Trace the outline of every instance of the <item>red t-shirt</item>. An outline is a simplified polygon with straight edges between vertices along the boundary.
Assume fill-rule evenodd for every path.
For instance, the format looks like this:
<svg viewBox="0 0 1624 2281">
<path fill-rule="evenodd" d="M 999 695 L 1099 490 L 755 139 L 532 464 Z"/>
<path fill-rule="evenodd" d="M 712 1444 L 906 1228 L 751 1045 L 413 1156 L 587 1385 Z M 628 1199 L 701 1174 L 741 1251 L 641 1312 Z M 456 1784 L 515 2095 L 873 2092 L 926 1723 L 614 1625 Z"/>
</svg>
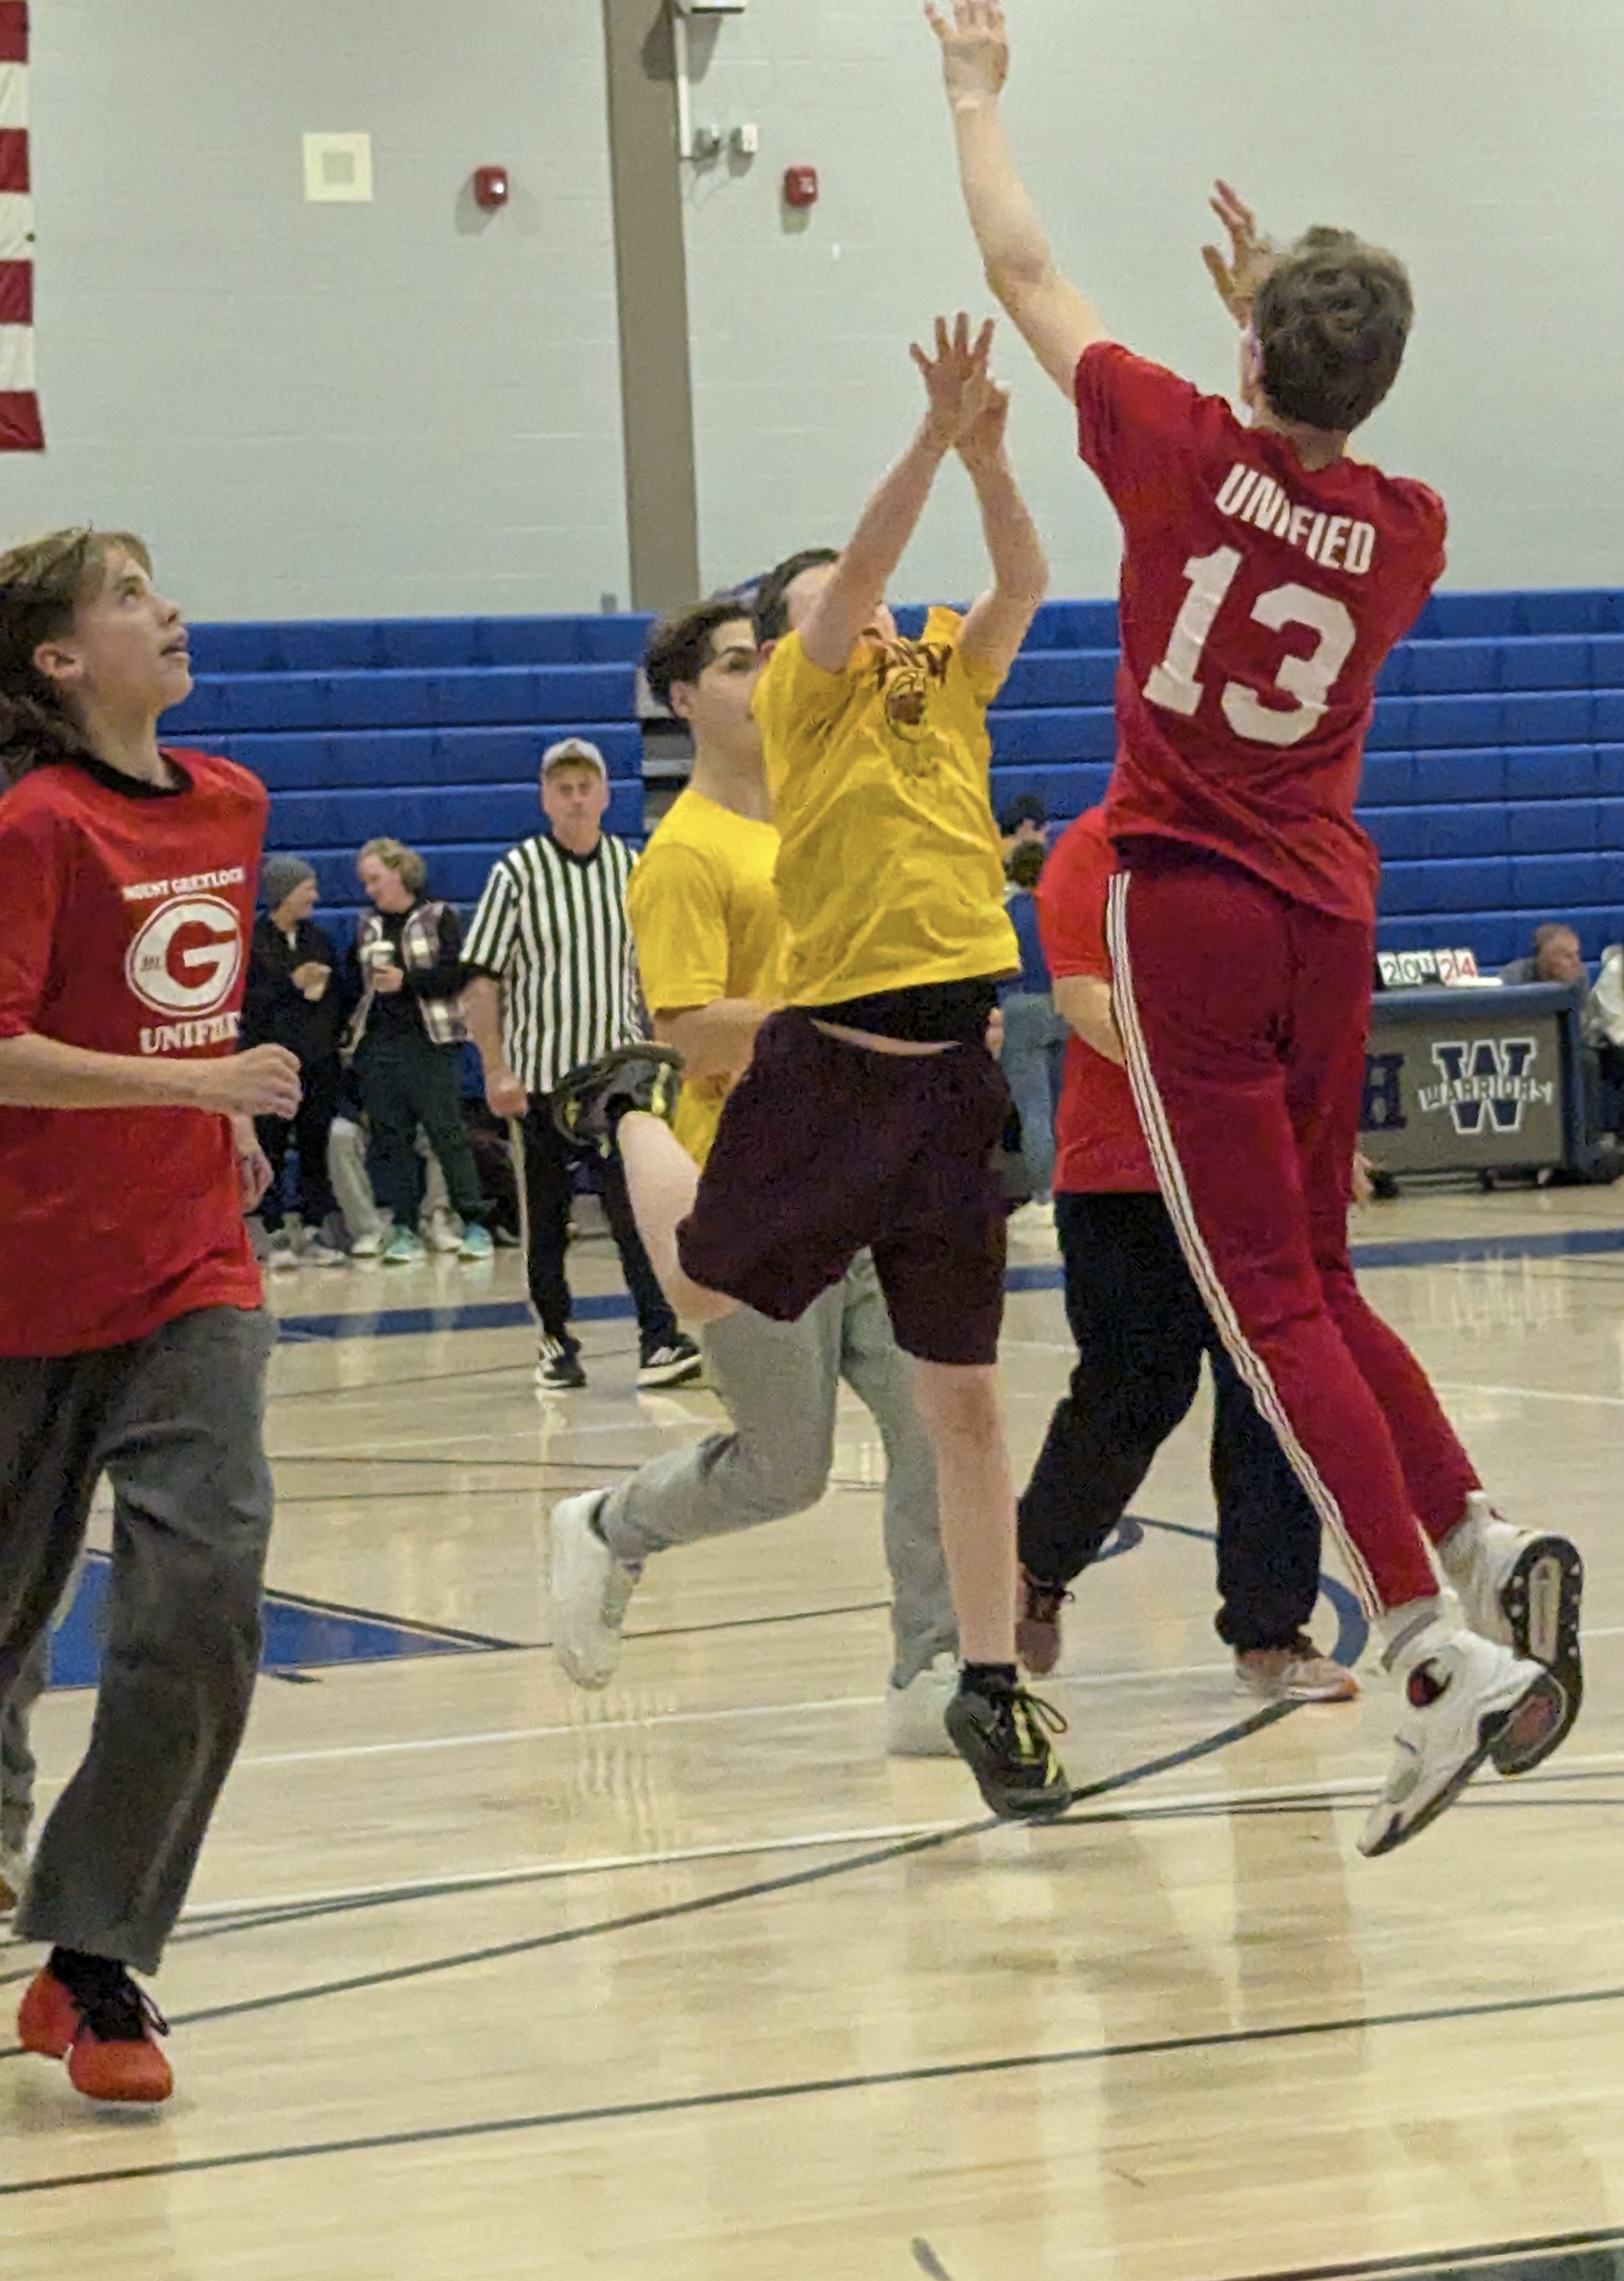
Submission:
<svg viewBox="0 0 1624 2281">
<path fill-rule="evenodd" d="M 92 1050 L 132 1056 L 217 1056 L 235 1052 L 267 799 L 258 779 L 228 762 L 198 754 L 166 754 L 185 780 L 178 791 L 146 787 L 93 764 L 45 764 L 0 796 L 0 1039 L 32 1032 Z M 0 1356 L 50 1357 L 122 1344 L 205 1305 L 259 1306 L 263 1295 L 244 1223 L 230 1124 L 224 1117 L 178 1107 L 71 1111 L 0 1107 Z"/>
<path fill-rule="evenodd" d="M 1062 1095 L 1056 1125 L 1056 1160 L 1053 1186 L 1057 1193 L 1155 1192 L 1158 1187 L 1125 1071 L 1072 1034 L 1067 1040 Z M 1040 932 L 1051 978 L 1088 976 L 1110 981 L 1113 973 L 1106 938 L 1107 888 L 1117 865 L 1099 806 L 1069 825 L 1044 864 L 1037 890 Z"/>
<path fill-rule="evenodd" d="M 1378 860 L 1353 815 L 1377 675 L 1392 646 L 1410 628 L 1444 565 L 1445 508 L 1430 489 L 1347 459 L 1309 473 L 1284 437 L 1244 427 L 1227 404 L 1113 344 L 1095 344 L 1080 359 L 1076 381 L 1081 457 L 1098 475 L 1124 526 L 1117 766 L 1107 799 L 1107 826 L 1115 843 L 1147 834 L 1210 848 L 1304 902 L 1338 916 L 1373 917 Z"/>
</svg>

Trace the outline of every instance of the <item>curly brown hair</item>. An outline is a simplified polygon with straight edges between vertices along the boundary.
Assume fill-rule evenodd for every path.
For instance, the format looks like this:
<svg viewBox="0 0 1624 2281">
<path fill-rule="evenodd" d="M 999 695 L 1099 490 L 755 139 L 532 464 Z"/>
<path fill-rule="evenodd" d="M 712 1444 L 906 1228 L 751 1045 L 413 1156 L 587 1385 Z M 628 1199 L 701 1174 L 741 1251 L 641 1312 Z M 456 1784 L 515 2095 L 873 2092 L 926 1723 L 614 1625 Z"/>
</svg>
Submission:
<svg viewBox="0 0 1624 2281">
<path fill-rule="evenodd" d="M 669 707 L 672 687 L 678 682 L 691 686 L 715 657 L 715 636 L 730 623 L 752 623 L 752 603 L 731 594 L 709 599 L 661 620 L 650 633 L 645 654 L 645 670 L 652 693 L 661 704 Z"/>
<path fill-rule="evenodd" d="M 39 646 L 71 634 L 78 606 L 100 593 L 114 553 L 128 556 L 151 576 L 151 559 L 145 543 L 133 533 L 79 527 L 54 531 L 0 554 L 0 776 L 13 783 L 42 762 L 82 755 L 87 750 L 84 731 L 59 689 L 34 662 Z"/>
<path fill-rule="evenodd" d="M 1272 408 L 1283 418 L 1326 431 L 1348 434 L 1370 417 L 1389 392 L 1400 369 L 1415 310 L 1408 273 L 1396 257 L 1344 229 L 1312 228 L 1277 259 L 1258 290 L 1252 319 L 1261 356 L 1263 388 Z"/>
</svg>

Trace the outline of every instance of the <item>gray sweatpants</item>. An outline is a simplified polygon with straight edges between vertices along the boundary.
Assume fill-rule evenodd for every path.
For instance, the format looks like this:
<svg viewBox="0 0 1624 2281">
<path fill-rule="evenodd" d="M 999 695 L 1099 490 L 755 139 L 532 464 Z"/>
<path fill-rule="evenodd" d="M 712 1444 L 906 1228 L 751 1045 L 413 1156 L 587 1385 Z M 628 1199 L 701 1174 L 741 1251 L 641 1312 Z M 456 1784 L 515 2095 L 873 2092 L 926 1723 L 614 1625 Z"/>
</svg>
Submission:
<svg viewBox="0 0 1624 2281">
<path fill-rule="evenodd" d="M 731 1414 L 734 1427 L 653 1460 L 610 1492 L 601 1512 L 601 1532 L 618 1558 L 636 1563 L 669 1548 L 798 1514 L 819 1502 L 832 1465 L 839 1382 L 843 1379 L 874 1415 L 888 1460 L 884 1504 L 885 1550 L 893 1584 L 893 1685 L 905 1685 L 941 1652 L 956 1653 L 956 1628 L 939 1534 L 933 1459 L 912 1395 L 909 1363 L 895 1342 L 870 1255 L 864 1252 L 845 1279 L 793 1323 L 777 1323 L 743 1306 L 707 1328 L 702 1340 L 711 1380 Z"/>
<path fill-rule="evenodd" d="M 0 1359 L 0 1701 L 10 1696 L 48 1625 L 81 1551 L 92 1493 L 104 1472 L 114 1490 L 112 1561 L 97 1698 L 88 1752 L 45 1824 L 16 1929 L 22 1938 L 87 1951 L 152 1972 L 183 1903 L 206 1829 L 246 1722 L 260 1647 L 259 1598 L 273 1499 L 262 1436 L 264 1381 L 275 1331 L 265 1313 L 213 1307 L 179 1318 L 139 1342 L 81 1355 L 36 1360 Z"/>
<path fill-rule="evenodd" d="M 36 1764 L 31 1740 L 32 1709 L 50 1684 L 50 1629 L 40 1635 L 0 1708 L 0 1850 L 24 1852 L 33 1821 Z"/>
<path fill-rule="evenodd" d="M 386 1217 L 377 1202 L 367 1167 L 367 1136 L 362 1126 L 349 1117 L 338 1117 L 329 1130 L 328 1154 L 329 1179 L 352 1241 L 383 1233 Z M 444 1171 L 421 1132 L 416 1146 L 426 1160 L 421 1222 L 426 1225 L 435 1212 L 451 1208 Z"/>
<path fill-rule="evenodd" d="M 82 1558 L 75 1566 L 48 1628 L 35 1643 L 0 1710 L 0 1848 L 25 1852 L 33 1822 L 36 1764 L 31 1736 L 33 1708 L 52 1684 L 51 1631 L 66 1620 L 84 1573 Z"/>
</svg>

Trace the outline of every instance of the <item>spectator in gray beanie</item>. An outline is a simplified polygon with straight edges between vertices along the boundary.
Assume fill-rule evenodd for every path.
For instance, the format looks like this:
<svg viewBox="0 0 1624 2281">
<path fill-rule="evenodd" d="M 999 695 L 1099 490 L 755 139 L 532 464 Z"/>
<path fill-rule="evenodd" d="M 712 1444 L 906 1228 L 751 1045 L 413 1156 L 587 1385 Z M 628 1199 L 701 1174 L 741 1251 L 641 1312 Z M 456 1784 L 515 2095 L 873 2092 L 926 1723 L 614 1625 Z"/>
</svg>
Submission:
<svg viewBox="0 0 1624 2281">
<path fill-rule="evenodd" d="M 338 1105 L 341 1078 L 339 1043 L 349 1006 L 338 956 L 328 935 L 311 918 L 318 896 L 317 877 L 311 864 L 290 854 L 267 856 L 260 876 L 264 914 L 257 920 L 251 940 L 240 1042 L 243 1048 L 274 1042 L 293 1052 L 300 1063 L 304 1095 L 296 1118 L 261 1117 L 255 1121 L 259 1143 L 272 1167 L 272 1182 L 259 1210 L 271 1245 L 266 1264 L 273 1270 L 342 1265 L 346 1256 L 328 1241 L 323 1230 L 336 1206 L 328 1175 L 328 1139 Z M 284 1179 L 290 1147 L 297 1151 L 300 1236 L 298 1247 L 285 1222 Z"/>
</svg>

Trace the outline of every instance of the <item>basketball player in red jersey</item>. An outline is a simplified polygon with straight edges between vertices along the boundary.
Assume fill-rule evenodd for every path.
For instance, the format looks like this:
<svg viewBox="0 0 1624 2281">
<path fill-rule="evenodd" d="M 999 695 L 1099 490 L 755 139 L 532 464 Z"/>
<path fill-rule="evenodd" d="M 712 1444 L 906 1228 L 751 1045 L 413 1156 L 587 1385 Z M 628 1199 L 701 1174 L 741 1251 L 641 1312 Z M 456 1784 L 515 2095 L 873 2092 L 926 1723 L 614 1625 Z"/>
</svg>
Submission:
<svg viewBox="0 0 1624 2281">
<path fill-rule="evenodd" d="M 951 18 L 934 9 L 967 205 L 994 292 L 1079 414 L 1080 454 L 1099 477 L 1124 526 L 1117 758 L 1105 817 L 1120 865 L 1110 903 L 1113 1002 L 1140 1117 L 1187 1263 L 1232 1357 L 1378 1618 L 1404 1705 L 1389 1775 L 1359 1842 L 1367 1854 L 1388 1852 L 1442 1812 L 1484 1760 L 1521 1773 L 1553 1751 L 1578 1714 L 1580 1558 L 1566 1539 L 1515 1531 L 1489 1508 L 1417 1363 L 1358 1296 L 1349 1260 L 1346 1212 L 1359 1121 L 1373 950 L 1376 855 L 1352 816 L 1377 674 L 1444 568 L 1445 514 L 1435 493 L 1349 458 L 1347 442 L 1396 379 L 1413 310 L 1408 279 L 1396 259 L 1342 231 L 1316 230 L 1279 257 L 1261 244 L 1246 210 L 1222 185 L 1216 203 L 1233 251 L 1208 261 L 1244 332 L 1241 388 L 1251 421 L 1114 342 L 1091 304 L 1061 275 L 1010 157 L 998 104 L 1010 56 L 998 0 L 955 0 Z M 1469 1629 L 1441 1596 L 1427 1536 L 1464 1602 Z"/>
<path fill-rule="evenodd" d="M 9 1692 L 73 1573 L 98 1478 L 113 1488 L 112 1556 L 96 1716 L 86 1755 L 47 1821 L 17 1914 L 17 1934 L 51 1951 L 21 2001 L 18 2038 L 26 2050 L 66 2061 L 75 2088 L 97 2100 L 158 2102 L 173 2088 L 159 2017 L 130 1971 L 155 1971 L 242 1734 L 258 1667 L 261 1580 L 273 1504 L 262 1436 L 263 1387 L 273 1334 L 243 1222 L 269 1179 L 250 1119 L 297 1112 L 299 1066 L 280 1046 L 235 1051 L 267 800 L 258 780 L 227 761 L 159 746 L 156 723 L 191 689 L 184 622 L 152 586 L 145 547 L 132 535 L 62 531 L 0 556 L 0 1700 Z"/>
</svg>

